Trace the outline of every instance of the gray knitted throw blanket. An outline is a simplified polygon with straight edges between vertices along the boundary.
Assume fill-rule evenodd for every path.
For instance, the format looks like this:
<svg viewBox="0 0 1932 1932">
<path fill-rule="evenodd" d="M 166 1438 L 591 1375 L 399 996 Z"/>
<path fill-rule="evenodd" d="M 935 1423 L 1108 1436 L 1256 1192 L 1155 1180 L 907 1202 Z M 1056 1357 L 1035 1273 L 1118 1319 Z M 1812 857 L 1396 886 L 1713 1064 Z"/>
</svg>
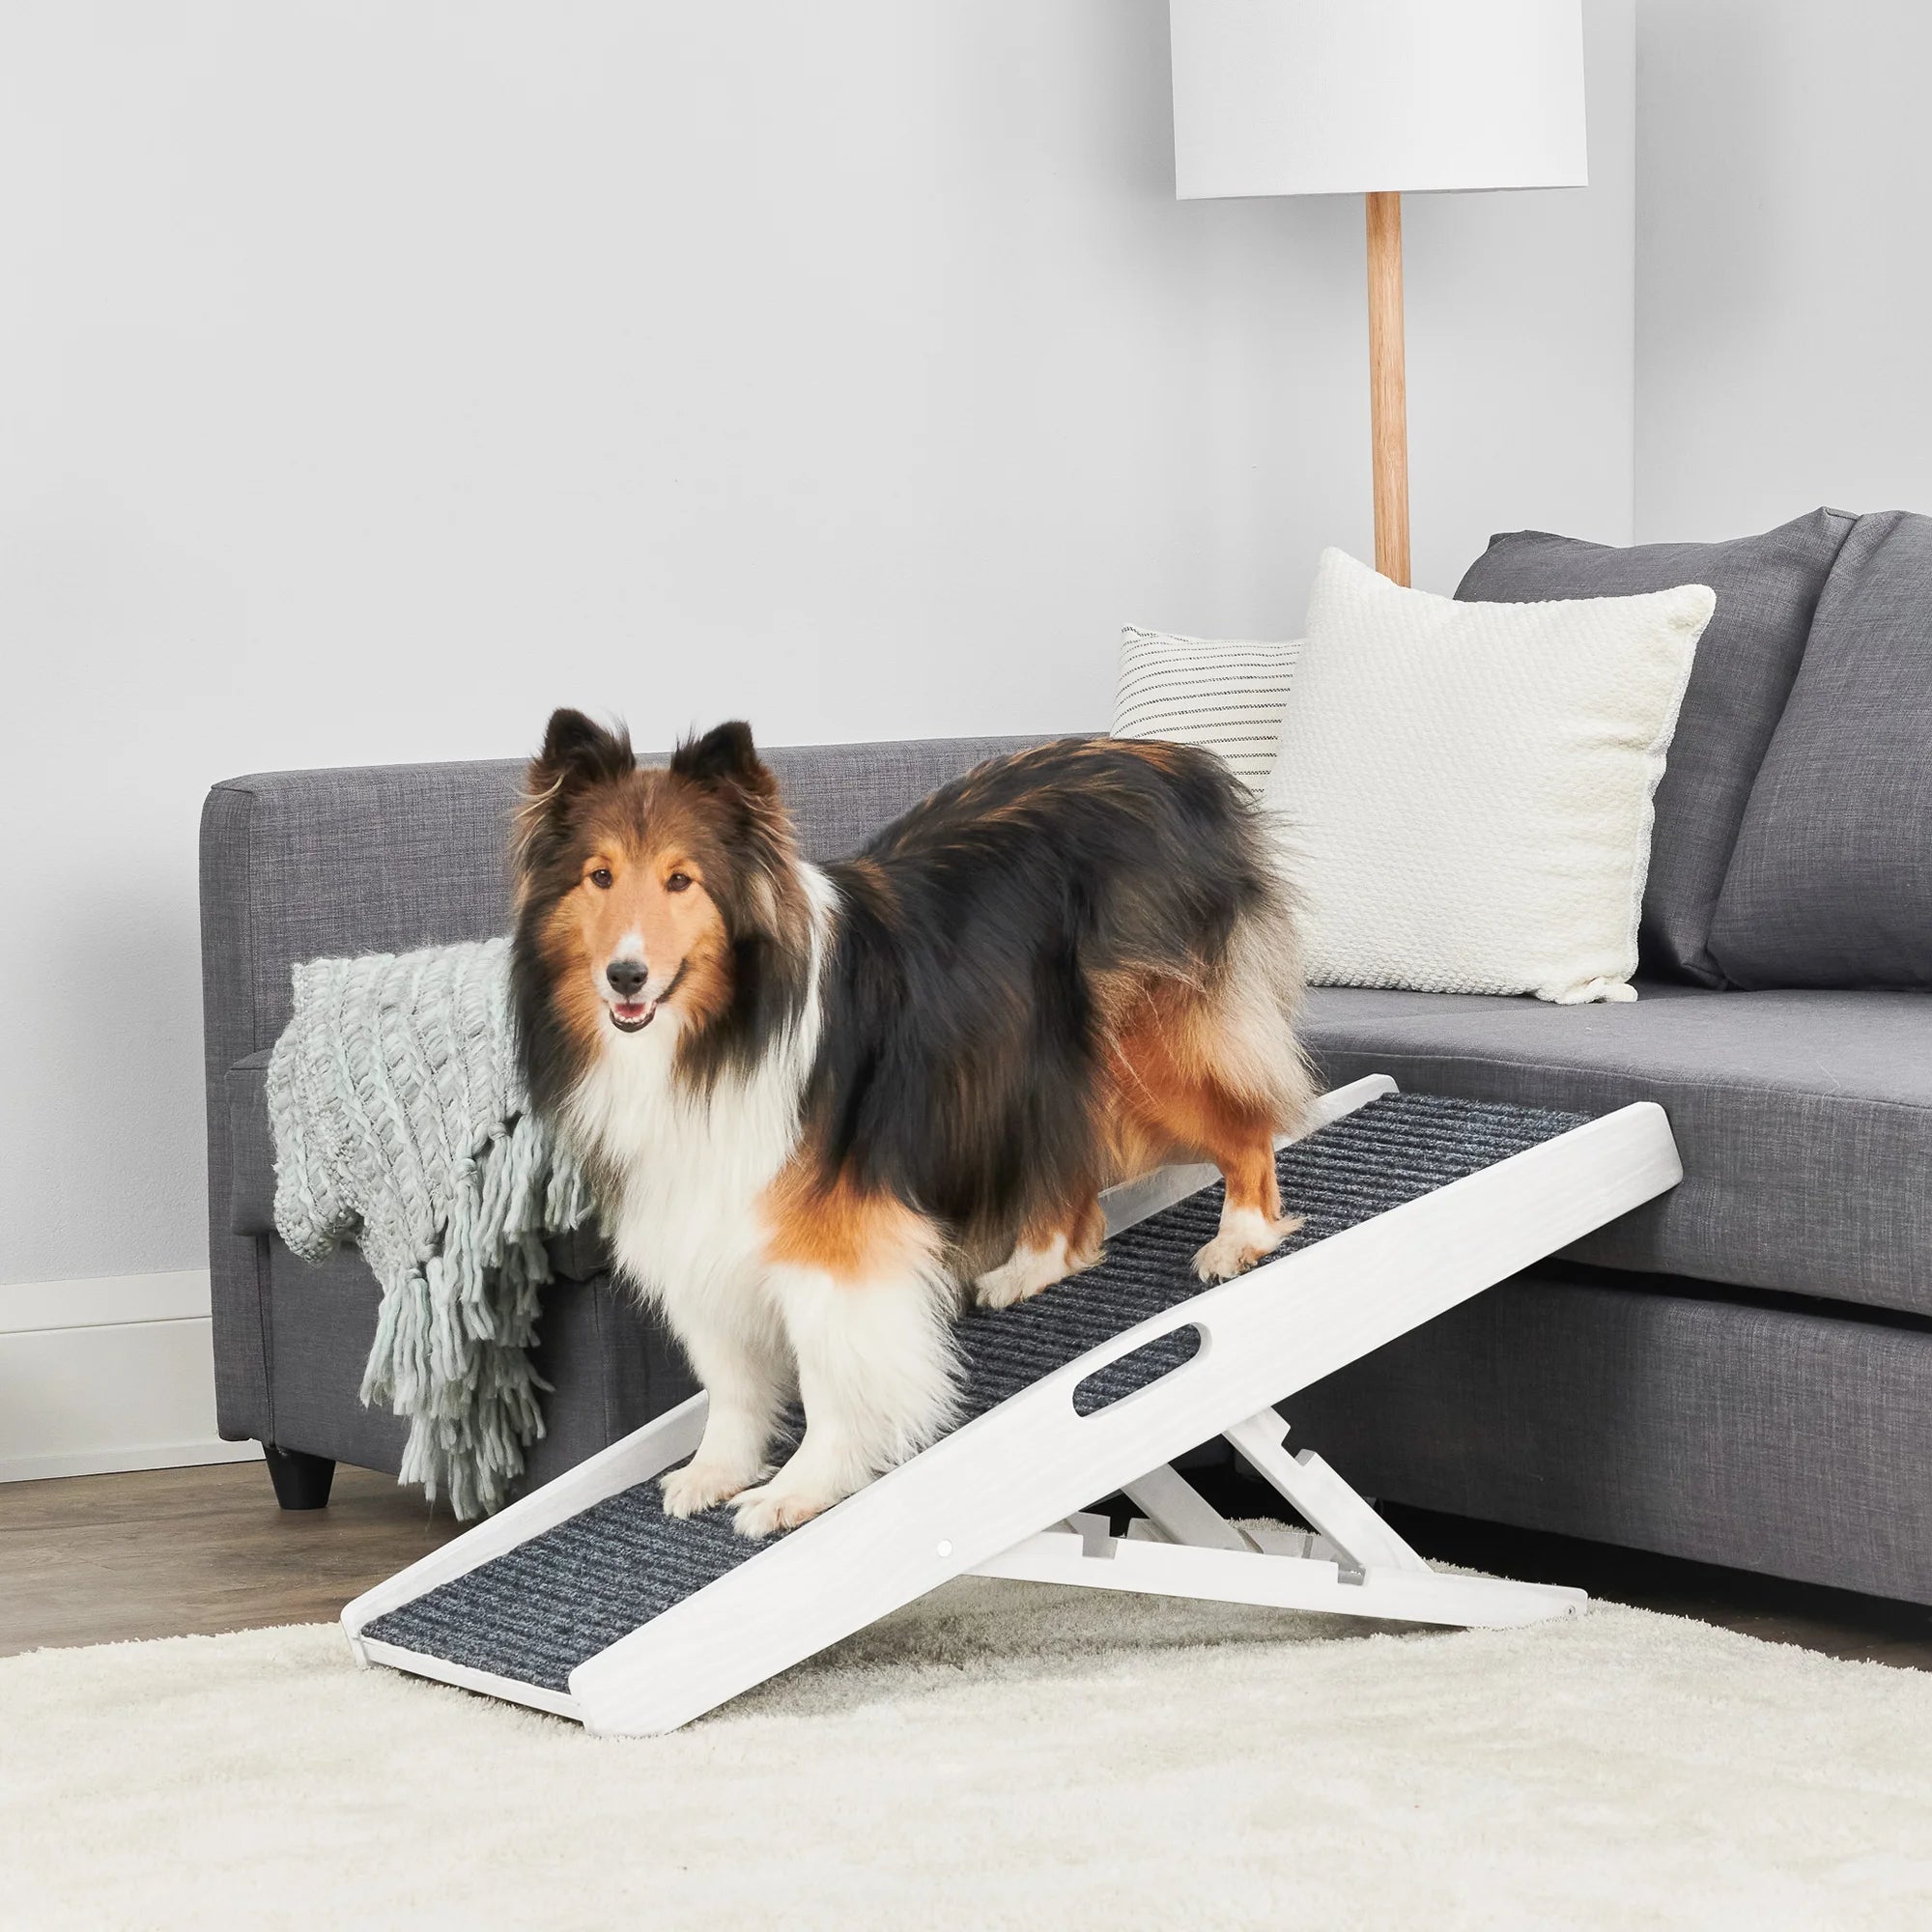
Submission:
<svg viewBox="0 0 1932 1932">
<path fill-rule="evenodd" d="M 545 1237 L 588 1220 L 593 1208 L 582 1172 L 526 1106 L 513 1048 L 507 938 L 384 955 L 318 960 L 294 968 L 294 1014 L 272 1052 L 267 1083 L 276 1157 L 275 1225 L 291 1251 L 314 1261 L 353 1236 L 383 1290 L 378 1327 L 360 1391 L 364 1403 L 385 1402 L 411 1425 L 401 1476 L 449 1499 L 460 1519 L 498 1508 L 543 1428 L 538 1393 L 547 1387 L 529 1364 L 542 1287 L 552 1278 Z"/>
</svg>

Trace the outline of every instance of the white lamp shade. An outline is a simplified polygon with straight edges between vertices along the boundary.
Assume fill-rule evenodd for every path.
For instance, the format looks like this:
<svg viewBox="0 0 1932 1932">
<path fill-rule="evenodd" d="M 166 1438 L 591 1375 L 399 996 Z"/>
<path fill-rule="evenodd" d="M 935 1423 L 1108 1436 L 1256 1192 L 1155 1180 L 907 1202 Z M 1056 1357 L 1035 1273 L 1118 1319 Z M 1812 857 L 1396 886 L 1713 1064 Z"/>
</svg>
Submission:
<svg viewBox="0 0 1932 1932">
<path fill-rule="evenodd" d="M 1586 172 L 1581 0 L 1170 0 L 1177 187 L 1179 198 L 1585 185 Z"/>
</svg>

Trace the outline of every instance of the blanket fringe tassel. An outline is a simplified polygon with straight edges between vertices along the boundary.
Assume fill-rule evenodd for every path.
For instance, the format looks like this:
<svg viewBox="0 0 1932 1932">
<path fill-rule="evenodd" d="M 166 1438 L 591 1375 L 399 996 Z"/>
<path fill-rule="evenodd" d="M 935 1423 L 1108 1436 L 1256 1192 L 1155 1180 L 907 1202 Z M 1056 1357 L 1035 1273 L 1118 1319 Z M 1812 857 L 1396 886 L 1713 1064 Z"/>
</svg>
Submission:
<svg viewBox="0 0 1932 1932">
<path fill-rule="evenodd" d="M 551 1387 L 531 1368 L 526 1351 L 535 1342 L 542 1289 L 553 1279 L 544 1234 L 576 1229 L 591 1217 L 592 1204 L 581 1169 L 560 1154 L 537 1117 L 526 1113 L 490 1138 L 459 1170 L 456 1194 L 439 1250 L 386 1284 L 360 1396 L 365 1404 L 382 1403 L 411 1423 L 399 1479 L 421 1484 L 430 1500 L 445 1493 L 460 1520 L 499 1509 L 524 1469 L 524 1450 L 545 1433 L 538 1395 Z"/>
</svg>

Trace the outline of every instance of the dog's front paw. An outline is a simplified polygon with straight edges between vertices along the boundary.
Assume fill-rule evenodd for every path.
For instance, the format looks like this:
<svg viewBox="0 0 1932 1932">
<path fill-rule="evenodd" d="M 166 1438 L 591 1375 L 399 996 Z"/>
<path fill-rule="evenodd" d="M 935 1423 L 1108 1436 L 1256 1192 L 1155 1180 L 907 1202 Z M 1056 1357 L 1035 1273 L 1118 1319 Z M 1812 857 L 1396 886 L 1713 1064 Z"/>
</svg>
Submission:
<svg viewBox="0 0 1932 1932">
<path fill-rule="evenodd" d="M 735 1528 L 739 1534 L 752 1539 L 762 1539 L 780 1530 L 793 1528 L 821 1513 L 838 1499 L 836 1495 L 782 1486 L 776 1482 L 742 1491 L 735 1502 Z"/>
<path fill-rule="evenodd" d="M 696 1462 L 665 1474 L 660 1480 L 663 1511 L 667 1516 L 683 1518 L 705 1511 L 741 1493 L 759 1472 L 745 1475 L 723 1464 Z"/>
<path fill-rule="evenodd" d="M 1248 1270 L 1272 1254 L 1284 1240 L 1303 1225 L 1302 1216 L 1288 1216 L 1272 1222 L 1264 1221 L 1257 1214 L 1231 1228 L 1225 1225 L 1219 1234 L 1196 1253 L 1193 1264 L 1195 1275 L 1208 1284 L 1229 1280 Z"/>
</svg>

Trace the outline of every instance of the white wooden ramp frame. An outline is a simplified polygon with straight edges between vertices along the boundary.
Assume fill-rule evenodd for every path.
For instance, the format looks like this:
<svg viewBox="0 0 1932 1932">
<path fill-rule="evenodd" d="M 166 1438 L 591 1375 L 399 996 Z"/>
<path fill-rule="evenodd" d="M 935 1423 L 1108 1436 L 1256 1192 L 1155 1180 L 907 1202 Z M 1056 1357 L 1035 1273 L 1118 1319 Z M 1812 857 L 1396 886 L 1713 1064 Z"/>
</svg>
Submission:
<svg viewBox="0 0 1932 1932">
<path fill-rule="evenodd" d="M 825 1515 L 771 1544 L 569 1671 L 567 1691 L 549 1689 L 364 1636 L 367 1625 L 681 1462 L 696 1450 L 705 1412 L 700 1394 L 349 1604 L 342 1621 L 359 1658 L 556 1713 L 603 1733 L 659 1733 L 677 1727 L 963 1573 L 1454 1626 L 1513 1627 L 1582 1606 L 1579 1591 L 1434 1572 L 1327 1463 L 1286 1446 L 1287 1427 L 1272 1406 L 1676 1184 L 1683 1173 L 1663 1111 L 1646 1101 L 1599 1117 L 1165 1309 L 988 1409 Z M 1224 1520 L 1169 1463 L 1218 1434 L 1313 1527 L 1249 1532 Z M 1200 1337 L 1194 1355 L 1129 1395 L 1086 1415 L 1075 1410 L 1074 1389 L 1103 1366 L 1187 1326 Z M 1165 1170 L 1107 1197 L 1110 1235 L 1171 1206 L 1216 1177 L 1199 1168 Z M 1310 1130 L 1339 1120 L 1396 1088 L 1378 1075 L 1326 1094 Z M 1119 1539 L 1086 1506 L 1122 1490 L 1146 1515 Z"/>
</svg>

